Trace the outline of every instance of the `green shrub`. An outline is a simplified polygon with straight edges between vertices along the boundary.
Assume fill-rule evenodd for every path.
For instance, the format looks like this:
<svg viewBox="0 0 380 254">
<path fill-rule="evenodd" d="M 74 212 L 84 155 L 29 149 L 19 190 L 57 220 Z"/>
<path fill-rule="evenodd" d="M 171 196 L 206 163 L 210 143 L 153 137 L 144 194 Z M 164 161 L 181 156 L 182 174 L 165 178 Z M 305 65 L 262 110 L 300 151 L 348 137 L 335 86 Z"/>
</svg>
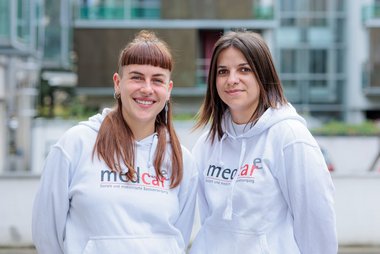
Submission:
<svg viewBox="0 0 380 254">
<path fill-rule="evenodd" d="M 360 124 L 349 124 L 342 122 L 338 122 L 334 121 L 326 124 L 321 127 L 313 129 L 311 129 L 311 131 L 314 135 L 337 136 L 335 135 L 348 136 L 363 136 L 380 135 L 380 129 L 374 122 L 370 121 L 366 121 Z"/>
</svg>

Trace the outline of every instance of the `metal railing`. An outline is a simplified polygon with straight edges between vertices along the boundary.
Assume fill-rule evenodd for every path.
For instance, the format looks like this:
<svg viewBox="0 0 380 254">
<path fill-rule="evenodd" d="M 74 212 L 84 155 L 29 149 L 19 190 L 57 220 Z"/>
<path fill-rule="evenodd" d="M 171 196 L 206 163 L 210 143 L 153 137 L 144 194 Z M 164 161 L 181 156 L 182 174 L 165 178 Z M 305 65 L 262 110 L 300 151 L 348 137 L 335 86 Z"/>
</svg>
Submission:
<svg viewBox="0 0 380 254">
<path fill-rule="evenodd" d="M 380 4 L 374 4 L 370 5 L 367 5 L 362 7 L 362 21 L 364 22 L 371 19 L 380 19 Z"/>
<path fill-rule="evenodd" d="M 137 1 L 125 1 L 121 4 L 85 5 L 77 6 L 75 18 L 81 20 L 117 20 L 140 19 L 159 19 L 161 15 L 161 6 L 160 1 L 145 1 L 141 2 Z"/>
</svg>

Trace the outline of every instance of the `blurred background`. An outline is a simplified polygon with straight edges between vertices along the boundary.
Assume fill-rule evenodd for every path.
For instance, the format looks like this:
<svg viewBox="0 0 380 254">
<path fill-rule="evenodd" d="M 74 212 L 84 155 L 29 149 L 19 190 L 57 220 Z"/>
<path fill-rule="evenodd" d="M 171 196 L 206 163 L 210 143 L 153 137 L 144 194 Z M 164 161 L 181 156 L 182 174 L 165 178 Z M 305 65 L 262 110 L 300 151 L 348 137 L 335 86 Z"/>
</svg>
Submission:
<svg viewBox="0 0 380 254">
<path fill-rule="evenodd" d="M 213 44 L 225 31 L 243 28 L 260 33 L 269 45 L 287 97 L 300 114 L 305 117 L 311 130 L 322 148 L 336 187 L 336 202 L 338 237 L 341 253 L 380 253 L 380 204 L 379 200 L 380 184 L 380 0 L 92 0 L 0 0 L 0 250 L 10 253 L 20 247 L 26 249 L 32 247 L 30 226 L 32 203 L 46 154 L 62 133 L 77 122 L 114 103 L 112 77 L 116 70 L 119 51 L 141 29 L 153 30 L 170 45 L 175 59 L 173 98 L 177 129 L 185 146 L 191 148 L 200 132 L 190 132 L 193 122 L 192 118 L 197 111 L 205 95 L 207 75 Z"/>
</svg>

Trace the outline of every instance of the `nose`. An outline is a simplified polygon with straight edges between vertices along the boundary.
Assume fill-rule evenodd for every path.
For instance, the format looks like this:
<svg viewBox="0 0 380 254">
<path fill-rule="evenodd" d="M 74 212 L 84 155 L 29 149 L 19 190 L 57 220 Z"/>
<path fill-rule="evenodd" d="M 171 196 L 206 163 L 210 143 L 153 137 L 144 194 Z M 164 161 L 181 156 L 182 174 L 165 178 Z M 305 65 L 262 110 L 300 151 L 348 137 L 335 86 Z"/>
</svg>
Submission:
<svg viewBox="0 0 380 254">
<path fill-rule="evenodd" d="M 227 80 L 229 85 L 234 85 L 239 83 L 239 77 L 237 73 L 235 72 L 237 71 L 230 71 L 228 78 L 228 80 Z"/>
<path fill-rule="evenodd" d="M 149 80 L 145 82 L 140 89 L 141 92 L 145 95 L 149 95 L 153 93 L 153 89 L 151 84 Z"/>
</svg>

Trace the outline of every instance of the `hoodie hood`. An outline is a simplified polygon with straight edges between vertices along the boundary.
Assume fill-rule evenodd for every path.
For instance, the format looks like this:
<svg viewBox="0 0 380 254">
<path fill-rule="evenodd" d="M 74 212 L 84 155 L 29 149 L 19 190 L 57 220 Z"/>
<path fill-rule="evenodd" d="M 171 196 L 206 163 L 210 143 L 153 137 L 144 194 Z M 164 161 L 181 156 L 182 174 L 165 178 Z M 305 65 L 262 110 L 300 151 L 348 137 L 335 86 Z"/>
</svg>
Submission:
<svg viewBox="0 0 380 254">
<path fill-rule="evenodd" d="M 149 154 L 147 159 L 146 157 L 148 172 L 150 176 L 156 176 L 156 174 L 153 163 L 154 161 L 154 157 L 158 141 L 158 137 L 157 133 L 153 133 L 153 134 L 141 140 L 137 141 L 135 141 L 136 151 L 141 150 L 149 150 Z M 88 127 L 97 132 L 99 132 L 100 127 L 102 123 L 105 118 L 112 110 L 111 108 L 105 108 L 102 112 L 90 117 L 87 121 L 83 121 L 79 123 L 79 125 L 83 125 Z M 121 172 L 125 174 L 126 173 L 128 172 L 128 168 L 126 167 L 121 166 Z M 169 139 L 167 134 L 167 142 L 169 142 Z"/>
<path fill-rule="evenodd" d="M 275 108 L 271 108 L 267 109 L 264 113 L 259 119 L 255 125 L 251 126 L 249 122 L 247 125 L 246 130 L 243 134 L 236 136 L 233 127 L 232 119 L 230 111 L 226 111 L 223 117 L 222 124 L 222 128 L 225 134 L 230 137 L 238 139 L 243 138 L 248 138 L 260 134 L 274 125 L 284 120 L 292 119 L 297 120 L 301 122 L 306 126 L 306 121 L 297 113 L 295 108 L 289 103 L 285 105 Z"/>
<path fill-rule="evenodd" d="M 223 146 L 223 141 L 229 138 L 241 143 L 241 147 L 239 159 L 239 165 L 237 165 L 237 170 L 242 171 L 241 167 L 245 156 L 247 144 L 247 139 L 252 137 L 258 135 L 267 130 L 274 125 L 282 121 L 291 119 L 300 121 L 306 126 L 306 121 L 299 115 L 297 113 L 294 107 L 289 103 L 286 105 L 267 109 L 264 113 L 259 119 L 256 124 L 252 126 L 248 123 L 244 132 L 236 136 L 233 126 L 232 118 L 230 112 L 231 111 L 226 111 L 223 117 L 222 124 L 222 128 L 224 132 L 223 136 L 217 144 L 217 150 L 218 154 L 217 161 L 218 166 L 222 168 L 224 167 L 224 163 L 222 158 Z M 227 220 L 231 220 L 233 211 L 232 203 L 232 199 L 236 181 L 238 177 L 234 177 L 231 183 L 231 187 L 229 195 L 228 195 L 226 207 L 223 216 L 223 218 Z M 240 175 L 238 171 L 236 175 Z"/>
<path fill-rule="evenodd" d="M 113 110 L 109 108 L 104 108 L 101 114 L 99 113 L 95 115 L 90 117 L 87 121 L 83 121 L 79 122 L 79 125 L 84 125 L 88 127 L 97 132 L 98 132 L 103 121 L 107 115 L 109 113 Z"/>
</svg>

